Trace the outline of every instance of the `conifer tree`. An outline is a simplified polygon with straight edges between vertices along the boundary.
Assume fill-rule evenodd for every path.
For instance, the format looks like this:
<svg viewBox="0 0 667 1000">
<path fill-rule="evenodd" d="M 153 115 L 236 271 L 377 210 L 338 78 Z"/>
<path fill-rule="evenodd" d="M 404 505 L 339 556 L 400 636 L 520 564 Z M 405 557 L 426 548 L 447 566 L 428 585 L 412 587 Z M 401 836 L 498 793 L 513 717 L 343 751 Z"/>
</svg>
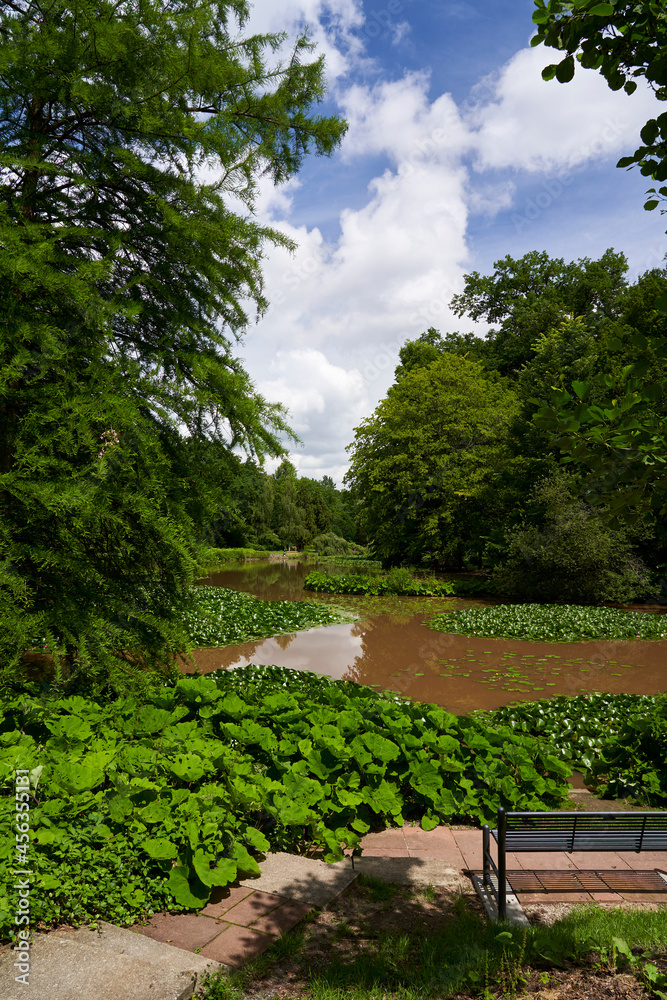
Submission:
<svg viewBox="0 0 667 1000">
<path fill-rule="evenodd" d="M 183 436 L 212 439 L 260 458 L 282 453 L 279 435 L 287 431 L 283 410 L 259 397 L 233 351 L 253 312 L 265 309 L 260 264 L 266 243 L 288 243 L 284 236 L 258 225 L 251 214 L 258 176 L 267 172 L 279 183 L 296 173 L 308 151 L 330 155 L 344 134 L 344 122 L 311 112 L 324 93 L 322 58 L 309 61 L 310 44 L 303 34 L 284 59 L 285 35 L 244 35 L 249 6 L 242 0 L 14 0 L 0 4 L 0 655 L 3 664 L 16 667 L 34 647 L 49 649 L 69 675 L 139 663 L 163 665 L 187 645 L 175 612 L 191 578 L 193 533 L 206 512 L 214 486 L 191 461 L 198 449 L 183 446 Z"/>
</svg>

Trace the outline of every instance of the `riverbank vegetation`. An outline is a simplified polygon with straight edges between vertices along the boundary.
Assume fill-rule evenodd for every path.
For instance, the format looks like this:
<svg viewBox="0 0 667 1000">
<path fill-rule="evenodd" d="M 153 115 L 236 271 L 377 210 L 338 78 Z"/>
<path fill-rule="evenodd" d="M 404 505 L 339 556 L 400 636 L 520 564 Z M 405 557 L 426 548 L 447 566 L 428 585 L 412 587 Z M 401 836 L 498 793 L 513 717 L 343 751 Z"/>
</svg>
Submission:
<svg viewBox="0 0 667 1000">
<path fill-rule="evenodd" d="M 664 802 L 667 794 L 661 774 L 667 728 L 667 700 L 606 696 L 521 706 L 457 717 L 432 704 L 421 704 L 355 684 L 276 667 L 250 667 L 152 684 L 135 697 L 92 697 L 83 690 L 71 695 L 35 691 L 4 699 L 0 720 L 0 773 L 4 781 L 19 767 L 31 773 L 31 866 L 34 870 L 33 921 L 48 924 L 101 919 L 128 924 L 162 908 L 184 913 L 204 907 L 214 887 L 228 885 L 241 872 L 257 872 L 256 854 L 271 849 L 303 853 L 318 847 L 330 861 L 341 858 L 343 846 L 356 850 L 364 833 L 413 820 L 429 831 L 441 822 L 463 821 L 477 826 L 493 818 L 499 806 L 536 810 L 561 807 L 566 803 L 570 765 L 595 756 L 593 771 L 600 791 L 634 795 L 644 787 L 652 804 Z M 0 797 L 3 869 L 12 863 L 13 798 Z M 0 892 L 0 928 L 6 937 L 12 924 L 10 879 Z M 94 881 L 81 874 L 95 870 Z"/>
<path fill-rule="evenodd" d="M 317 846 L 330 861 L 342 858 L 342 847 L 356 849 L 363 833 L 414 819 L 428 830 L 457 816 L 477 824 L 492 818 L 499 805 L 537 809 L 556 807 L 566 800 L 569 769 L 544 740 L 470 718 L 453 716 L 435 705 L 419 705 L 354 684 L 274 667 L 250 667 L 147 686 L 137 697 L 94 699 L 86 695 L 25 694 L 5 699 L 2 706 L 0 767 L 4 781 L 20 767 L 31 774 L 31 866 L 34 870 L 34 923 L 72 922 L 100 918 L 129 923 L 161 907 L 183 912 L 204 906 L 214 886 L 230 884 L 239 872 L 257 871 L 253 853 L 270 849 L 303 852 Z M 0 797 L 3 868 L 12 862 L 13 798 Z M 7 935 L 12 921 L 9 879 L 0 893 L 2 932 Z M 81 875 L 95 870 L 94 881 Z"/>
<path fill-rule="evenodd" d="M 631 600 L 660 594 L 667 565 L 667 535 L 661 511 L 666 487 L 659 450 L 667 407 L 667 351 L 664 345 L 667 317 L 655 304 L 667 291 L 667 270 L 654 269 L 629 282 L 624 254 L 609 250 L 598 260 L 567 262 L 537 251 L 497 261 L 492 275 L 467 274 L 463 292 L 452 299 L 457 315 L 490 324 L 486 336 L 430 330 L 402 347 L 393 385 L 375 410 L 356 430 L 347 482 L 355 499 L 360 533 L 386 565 L 423 564 L 454 571 L 473 566 L 493 571 L 500 592 L 512 598 L 594 603 Z M 579 440 L 577 419 L 587 423 L 586 440 Z"/>
</svg>

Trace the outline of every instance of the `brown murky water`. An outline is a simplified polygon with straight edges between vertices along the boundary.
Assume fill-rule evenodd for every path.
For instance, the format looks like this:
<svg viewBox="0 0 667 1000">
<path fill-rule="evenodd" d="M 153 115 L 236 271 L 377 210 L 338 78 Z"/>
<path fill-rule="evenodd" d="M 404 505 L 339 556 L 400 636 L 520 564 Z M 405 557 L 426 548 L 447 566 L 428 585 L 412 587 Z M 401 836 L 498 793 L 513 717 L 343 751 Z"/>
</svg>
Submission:
<svg viewBox="0 0 667 1000">
<path fill-rule="evenodd" d="M 344 598 L 345 607 L 358 609 L 359 621 L 221 648 L 197 650 L 193 658 L 200 672 L 249 664 L 271 664 L 312 671 L 385 689 L 392 689 L 417 700 L 437 703 L 458 714 L 477 708 L 490 709 L 515 701 L 530 701 L 558 694 L 570 695 L 593 691 L 655 694 L 667 691 L 667 641 L 599 641 L 576 643 L 545 643 L 460 636 L 431 631 L 422 623 L 440 610 L 487 606 L 491 601 L 454 599 L 383 598 Z M 213 576 L 205 582 L 253 593 L 264 599 L 313 600 L 313 595 L 302 590 L 302 578 L 311 568 L 299 563 L 285 564 L 257 564 Z M 646 613 L 664 613 L 663 609 L 646 608 Z M 344 600 L 336 595 L 329 602 L 341 604 Z"/>
</svg>

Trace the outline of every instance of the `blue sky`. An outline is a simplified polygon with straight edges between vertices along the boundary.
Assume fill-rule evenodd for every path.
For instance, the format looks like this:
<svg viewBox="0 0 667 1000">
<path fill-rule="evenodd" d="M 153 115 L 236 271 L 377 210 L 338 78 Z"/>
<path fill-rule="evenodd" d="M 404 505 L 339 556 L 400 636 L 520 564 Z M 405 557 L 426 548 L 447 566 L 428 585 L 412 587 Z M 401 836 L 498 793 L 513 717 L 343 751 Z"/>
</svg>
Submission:
<svg viewBox="0 0 667 1000">
<path fill-rule="evenodd" d="M 326 60 L 329 89 L 322 111 L 343 115 L 351 127 L 333 158 L 310 158 L 297 178 L 279 190 L 263 180 L 257 206 L 259 219 L 289 234 L 299 245 L 295 254 L 269 247 L 264 266 L 270 309 L 249 331 L 240 352 L 256 385 L 268 399 L 284 403 L 304 444 L 290 455 L 302 475 L 342 480 L 355 427 L 373 410 L 391 384 L 400 346 L 433 325 L 441 330 L 487 330 L 450 314 L 449 303 L 469 271 L 492 272 L 494 260 L 539 249 L 568 260 L 599 257 L 609 246 L 627 254 L 631 276 L 662 264 L 667 249 L 664 218 L 642 210 L 647 179 L 614 166 L 619 157 L 636 149 L 640 126 L 657 112 L 657 101 L 647 88 L 630 96 L 611 92 L 598 74 L 578 68 L 572 84 L 543 83 L 541 67 L 557 59 L 554 51 L 531 47 L 533 0 L 490 0 L 472 3 L 435 0 L 255 0 L 249 28 L 254 31 L 286 30 L 291 38 L 306 23 Z"/>
</svg>

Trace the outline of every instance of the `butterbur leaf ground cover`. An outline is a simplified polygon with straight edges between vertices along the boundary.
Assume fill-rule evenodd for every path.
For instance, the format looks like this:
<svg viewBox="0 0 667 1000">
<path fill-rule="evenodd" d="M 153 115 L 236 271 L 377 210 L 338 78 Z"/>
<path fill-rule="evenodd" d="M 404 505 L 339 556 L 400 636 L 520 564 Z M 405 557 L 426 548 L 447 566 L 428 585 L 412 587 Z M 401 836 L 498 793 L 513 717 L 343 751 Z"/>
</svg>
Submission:
<svg viewBox="0 0 667 1000">
<path fill-rule="evenodd" d="M 453 716 L 435 705 L 412 703 L 359 686 L 277 667 L 252 667 L 200 677 L 186 677 L 149 687 L 140 699 L 128 696 L 103 703 L 83 696 L 19 695 L 4 702 L 0 727 L 0 866 L 4 869 L 0 899 L 0 934 L 11 937 L 16 904 L 8 871 L 14 864 L 14 777 L 17 767 L 31 772 L 29 868 L 33 871 L 32 925 L 100 919 L 129 924 L 161 908 L 184 913 L 204 906 L 214 886 L 228 885 L 240 873 L 257 871 L 256 854 L 272 849 L 301 853 L 319 847 L 328 861 L 340 859 L 343 847 L 357 848 L 363 833 L 417 819 L 425 830 L 457 818 L 479 823 L 493 818 L 499 806 L 534 810 L 558 807 L 566 798 L 569 770 L 545 741 L 473 718 Z"/>
<path fill-rule="evenodd" d="M 631 612 L 613 608 L 577 605 L 502 604 L 492 607 L 446 612 L 431 619 L 427 624 L 435 630 L 472 636 L 521 639 L 548 642 L 577 642 L 596 639 L 667 639 L 667 618 L 659 613 Z"/>
</svg>

